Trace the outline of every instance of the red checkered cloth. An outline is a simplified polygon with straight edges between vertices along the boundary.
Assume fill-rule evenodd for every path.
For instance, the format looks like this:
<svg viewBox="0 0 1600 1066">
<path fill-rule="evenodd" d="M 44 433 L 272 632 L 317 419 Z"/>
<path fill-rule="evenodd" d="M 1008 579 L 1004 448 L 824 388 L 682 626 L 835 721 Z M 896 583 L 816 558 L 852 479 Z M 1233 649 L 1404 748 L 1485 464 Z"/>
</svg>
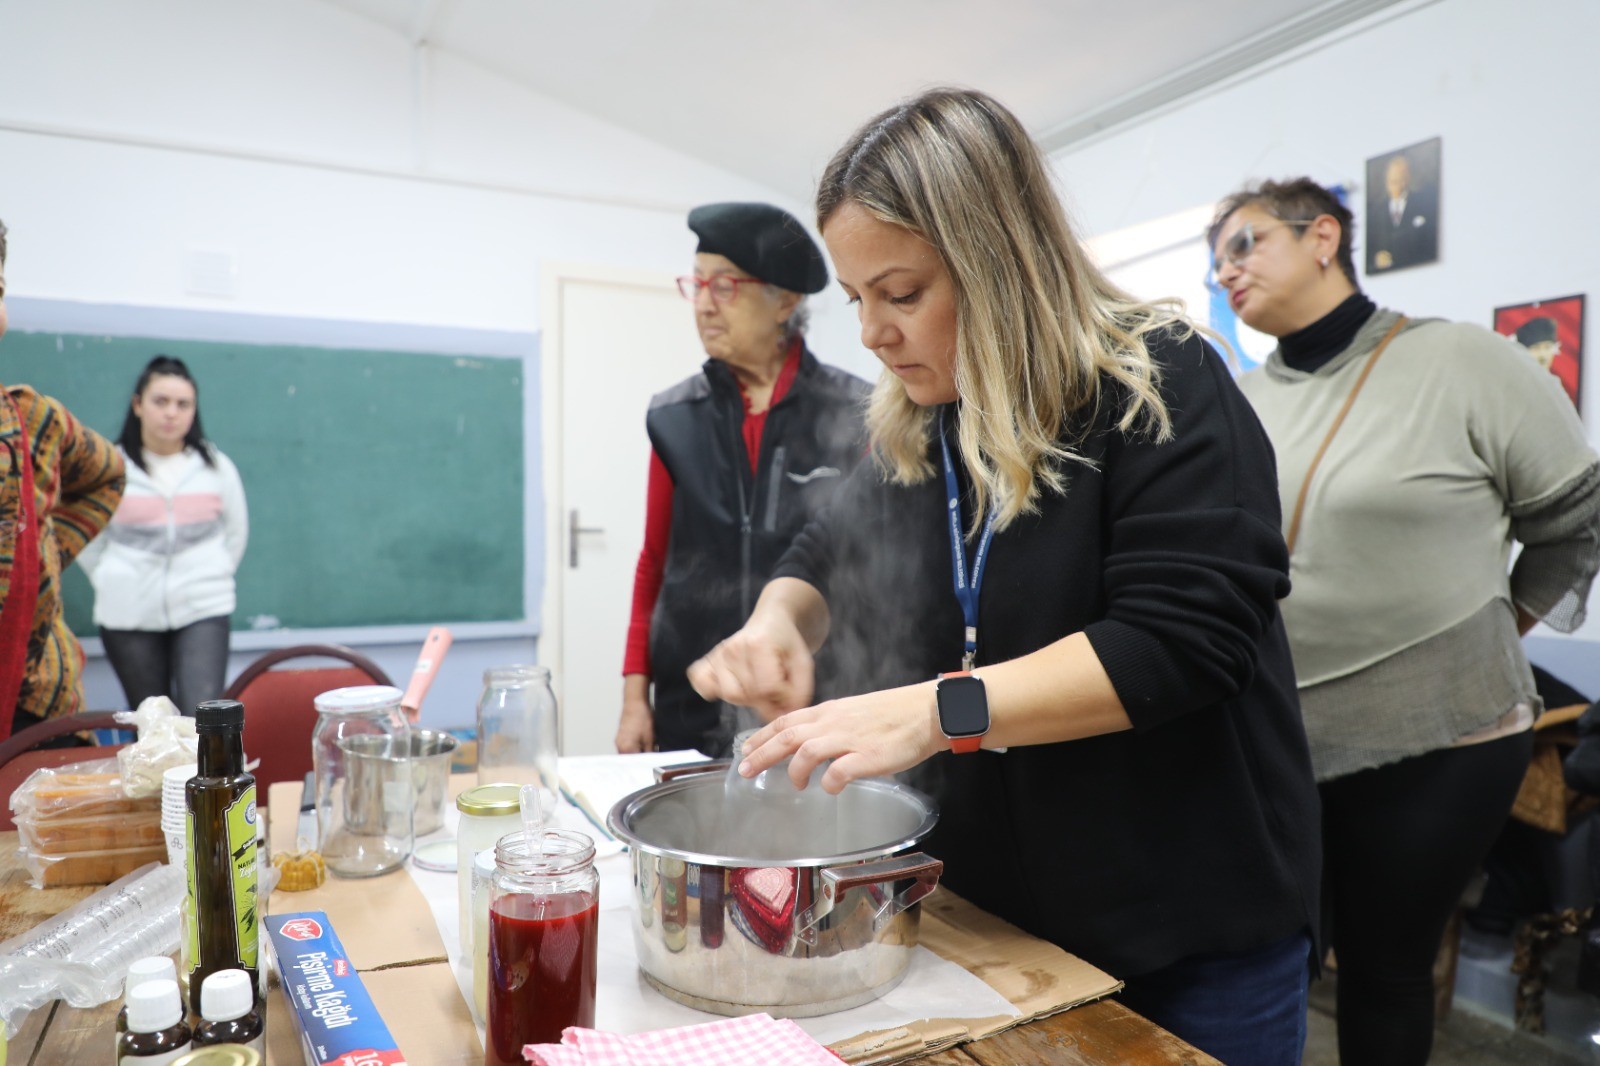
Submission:
<svg viewBox="0 0 1600 1066">
<path fill-rule="evenodd" d="M 563 1032 L 561 1044 L 527 1044 L 522 1051 L 526 1061 L 540 1066 L 785 1066 L 838 1066 L 843 1060 L 818 1043 L 791 1019 L 776 1020 L 764 1013 L 686 1027 L 628 1035 L 571 1027 Z"/>
</svg>

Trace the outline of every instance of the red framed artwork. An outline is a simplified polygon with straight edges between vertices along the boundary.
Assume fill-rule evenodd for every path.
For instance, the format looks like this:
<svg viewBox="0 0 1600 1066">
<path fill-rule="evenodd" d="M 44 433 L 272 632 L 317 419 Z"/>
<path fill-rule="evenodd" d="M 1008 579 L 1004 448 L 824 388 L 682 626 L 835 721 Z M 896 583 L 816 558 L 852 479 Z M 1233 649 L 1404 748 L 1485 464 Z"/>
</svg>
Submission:
<svg viewBox="0 0 1600 1066">
<path fill-rule="evenodd" d="M 1521 344 L 1538 363 L 1556 376 L 1575 406 L 1579 405 L 1583 352 L 1585 296 L 1581 294 L 1494 308 L 1493 330 Z"/>
</svg>

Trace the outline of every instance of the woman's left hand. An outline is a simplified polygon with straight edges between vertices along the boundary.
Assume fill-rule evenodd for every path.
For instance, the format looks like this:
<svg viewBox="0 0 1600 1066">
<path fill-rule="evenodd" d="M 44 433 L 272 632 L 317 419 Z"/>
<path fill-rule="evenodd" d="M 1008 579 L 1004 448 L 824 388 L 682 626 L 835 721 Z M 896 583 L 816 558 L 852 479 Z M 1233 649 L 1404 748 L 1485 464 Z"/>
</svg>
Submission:
<svg viewBox="0 0 1600 1066">
<path fill-rule="evenodd" d="M 852 780 L 901 772 L 948 748 L 948 742 L 939 726 L 933 681 L 827 702 L 781 715 L 757 732 L 748 744 L 738 772 L 750 778 L 792 754 L 789 775 L 798 787 L 804 788 L 815 766 L 827 760 L 833 760 L 820 781 L 827 793 L 837 794 Z"/>
</svg>

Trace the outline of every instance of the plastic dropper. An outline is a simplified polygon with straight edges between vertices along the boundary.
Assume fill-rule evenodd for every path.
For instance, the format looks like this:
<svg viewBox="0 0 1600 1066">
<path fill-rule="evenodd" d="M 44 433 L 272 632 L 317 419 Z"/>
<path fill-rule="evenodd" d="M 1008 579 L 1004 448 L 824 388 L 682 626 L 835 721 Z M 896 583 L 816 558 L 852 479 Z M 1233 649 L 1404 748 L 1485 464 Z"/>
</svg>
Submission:
<svg viewBox="0 0 1600 1066">
<path fill-rule="evenodd" d="M 540 788 L 535 784 L 523 784 L 519 790 L 520 812 L 527 846 L 531 855 L 543 856 L 543 838 L 546 821 L 546 815 Z"/>
<path fill-rule="evenodd" d="M 542 859 L 544 855 L 544 835 L 546 814 L 539 785 L 525 784 L 519 788 L 520 811 L 526 845 L 531 859 Z M 536 918 L 544 918 L 544 906 L 547 901 L 543 895 L 535 894 L 534 898 Z"/>
</svg>

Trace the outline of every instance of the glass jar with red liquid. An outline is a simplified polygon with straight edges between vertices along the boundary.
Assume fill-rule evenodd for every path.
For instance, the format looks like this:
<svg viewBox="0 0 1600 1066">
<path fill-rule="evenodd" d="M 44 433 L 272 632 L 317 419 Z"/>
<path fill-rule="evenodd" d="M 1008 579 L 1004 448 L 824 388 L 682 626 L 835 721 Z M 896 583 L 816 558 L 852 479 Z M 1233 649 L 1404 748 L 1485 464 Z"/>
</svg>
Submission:
<svg viewBox="0 0 1600 1066">
<path fill-rule="evenodd" d="M 595 1016 L 598 882 L 592 840 L 580 832 L 546 829 L 531 843 L 522 831 L 501 837 L 495 848 L 496 869 L 490 887 L 486 1066 L 523 1066 L 522 1047 L 531 1043 L 558 1043 L 566 1026 L 593 1027 Z"/>
</svg>

